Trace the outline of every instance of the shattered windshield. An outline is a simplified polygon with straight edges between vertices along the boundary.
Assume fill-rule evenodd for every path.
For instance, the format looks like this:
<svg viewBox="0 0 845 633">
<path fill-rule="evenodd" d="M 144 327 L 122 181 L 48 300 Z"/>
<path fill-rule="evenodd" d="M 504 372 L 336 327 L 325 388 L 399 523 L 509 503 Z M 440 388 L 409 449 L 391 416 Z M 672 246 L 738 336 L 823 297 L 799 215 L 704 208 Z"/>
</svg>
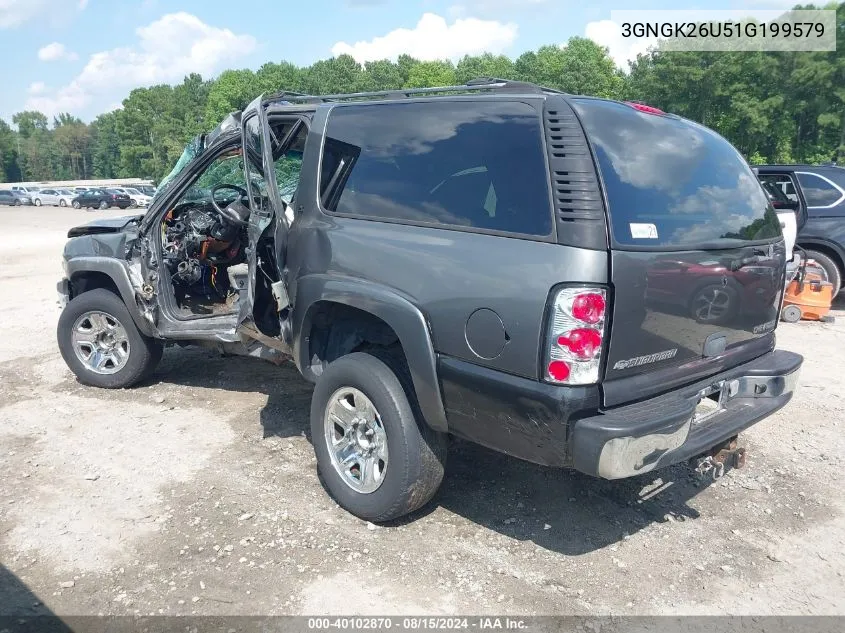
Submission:
<svg viewBox="0 0 845 633">
<path fill-rule="evenodd" d="M 203 148 L 202 140 L 202 136 L 197 136 L 186 146 L 182 154 L 169 174 L 163 178 L 158 187 L 156 194 L 157 197 L 170 186 L 170 185 L 189 163 L 193 161 L 201 152 Z"/>
</svg>

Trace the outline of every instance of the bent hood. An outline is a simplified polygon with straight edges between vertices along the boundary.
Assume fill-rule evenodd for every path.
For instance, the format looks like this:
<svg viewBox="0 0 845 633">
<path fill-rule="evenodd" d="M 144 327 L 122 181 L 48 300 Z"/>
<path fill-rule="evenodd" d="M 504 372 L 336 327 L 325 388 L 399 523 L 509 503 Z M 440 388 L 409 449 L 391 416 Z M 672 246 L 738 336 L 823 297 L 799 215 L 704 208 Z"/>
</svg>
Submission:
<svg viewBox="0 0 845 633">
<path fill-rule="evenodd" d="M 135 215 L 133 216 L 123 216 L 115 218 L 107 218 L 98 220 L 72 228 L 68 232 L 68 238 L 78 237 L 88 235 L 124 232 L 128 226 L 136 224 L 140 221 L 143 215 Z"/>
</svg>

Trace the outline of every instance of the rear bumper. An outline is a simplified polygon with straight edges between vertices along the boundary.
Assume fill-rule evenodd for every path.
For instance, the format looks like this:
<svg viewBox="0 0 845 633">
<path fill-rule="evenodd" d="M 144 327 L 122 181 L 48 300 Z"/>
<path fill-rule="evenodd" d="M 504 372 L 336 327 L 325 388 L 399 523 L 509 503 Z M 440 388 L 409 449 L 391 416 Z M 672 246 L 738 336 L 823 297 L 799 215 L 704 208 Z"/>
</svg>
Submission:
<svg viewBox="0 0 845 633">
<path fill-rule="evenodd" d="M 634 404 L 601 410 L 599 386 L 569 387 L 552 385 L 486 368 L 453 358 L 440 356 L 438 370 L 450 433 L 515 457 L 548 466 L 571 467 L 593 476 L 615 479 L 637 475 L 694 457 L 725 441 L 786 405 L 794 392 L 803 358 L 791 352 L 773 351 L 721 373 Z M 723 409 L 708 419 L 692 422 L 702 390 L 721 383 L 726 395 Z"/>
<path fill-rule="evenodd" d="M 574 468 L 588 474 L 608 479 L 618 479 L 637 475 L 692 458 L 729 439 L 786 405 L 795 391 L 803 359 L 800 355 L 785 351 L 776 350 L 745 364 L 672 392 L 634 404 L 613 408 L 591 417 L 578 420 L 571 428 L 571 446 Z M 721 387 L 722 397 L 721 410 L 700 421 L 693 420 L 702 392 L 715 386 Z"/>
</svg>

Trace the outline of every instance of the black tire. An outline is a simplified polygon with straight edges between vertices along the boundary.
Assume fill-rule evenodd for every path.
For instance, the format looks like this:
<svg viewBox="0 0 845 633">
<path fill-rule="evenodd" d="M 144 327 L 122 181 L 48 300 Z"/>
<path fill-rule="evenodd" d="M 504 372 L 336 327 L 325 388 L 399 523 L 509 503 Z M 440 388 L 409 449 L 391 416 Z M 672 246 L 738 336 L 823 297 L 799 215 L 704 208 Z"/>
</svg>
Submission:
<svg viewBox="0 0 845 633">
<path fill-rule="evenodd" d="M 42 206 L 42 203 L 40 199 L 35 199 L 34 204 L 37 208 L 38 207 Z"/>
<path fill-rule="evenodd" d="M 14 206 L 20 206 L 22 205 L 21 201 L 16 199 L 14 203 Z"/>
<path fill-rule="evenodd" d="M 162 342 L 143 335 L 137 328 L 126 306 L 120 297 L 106 289 L 95 289 L 74 297 L 61 313 L 57 329 L 57 340 L 62 357 L 81 383 L 93 386 L 112 389 L 129 387 L 147 378 L 155 369 L 161 359 L 164 347 Z M 117 372 L 110 374 L 98 374 L 86 367 L 74 351 L 71 339 L 72 330 L 77 319 L 88 311 L 103 311 L 118 320 L 125 330 L 129 344 L 129 356 L 124 366 Z"/>
<path fill-rule="evenodd" d="M 318 381 L 312 397 L 311 410 L 312 440 L 317 458 L 318 468 L 327 489 L 340 506 L 361 519 L 382 522 L 397 518 L 419 509 L 435 495 L 443 479 L 447 452 L 446 436 L 433 430 L 423 421 L 410 388 L 410 379 L 405 362 L 387 354 L 376 356 L 360 352 L 347 355 L 330 364 Z M 376 408 L 386 432 L 389 457 L 382 483 L 374 492 L 360 493 L 347 485 L 332 464 L 324 429 L 324 417 L 331 396 L 343 387 L 351 387 L 362 391 Z"/>
<path fill-rule="evenodd" d="M 61 199 L 59 203 L 59 206 L 62 207 L 66 207 L 67 205 L 64 199 Z"/>
<path fill-rule="evenodd" d="M 811 250 L 806 250 L 806 255 L 808 259 L 814 260 L 824 269 L 827 274 L 828 280 L 833 286 L 832 294 L 835 298 L 842 289 L 842 274 L 836 262 L 829 256 L 822 252 Z"/>
<path fill-rule="evenodd" d="M 99 209 L 103 210 L 108 209 L 110 205 L 105 201 L 101 201 L 99 204 Z"/>
<path fill-rule="evenodd" d="M 76 209 L 80 209 L 82 205 L 81 204 L 79 201 L 73 201 L 72 204 L 73 208 Z"/>
</svg>

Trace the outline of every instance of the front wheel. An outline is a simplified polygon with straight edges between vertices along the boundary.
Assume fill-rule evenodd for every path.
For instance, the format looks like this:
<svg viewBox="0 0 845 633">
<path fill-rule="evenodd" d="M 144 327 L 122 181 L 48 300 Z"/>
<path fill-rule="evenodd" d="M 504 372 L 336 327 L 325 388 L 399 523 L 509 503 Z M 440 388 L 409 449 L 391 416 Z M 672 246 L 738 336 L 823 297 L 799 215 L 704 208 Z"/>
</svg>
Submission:
<svg viewBox="0 0 845 633">
<path fill-rule="evenodd" d="M 22 204 L 20 200 L 15 200 L 14 205 L 15 206 L 21 206 Z"/>
<path fill-rule="evenodd" d="M 442 482 L 446 458 L 446 436 L 429 428 L 419 415 L 404 361 L 385 356 L 384 360 L 365 353 L 352 353 L 330 364 L 318 381 L 312 398 L 311 413 L 312 441 L 315 449 L 319 471 L 328 490 L 337 503 L 357 517 L 372 521 L 387 521 L 407 514 L 421 507 L 433 497 Z"/>
<path fill-rule="evenodd" d="M 67 206 L 65 200 L 61 199 L 63 200 L 60 200 L 59 205 L 61 207 L 65 207 Z"/>
<path fill-rule="evenodd" d="M 57 330 L 58 345 L 63 358 L 81 383 L 102 388 L 122 388 L 132 386 L 149 376 L 160 361 L 163 351 L 163 344 L 142 334 L 137 328 L 121 298 L 106 289 L 95 289 L 74 297 L 61 313 Z"/>
<path fill-rule="evenodd" d="M 36 199 L 34 202 L 34 204 L 37 208 L 38 207 L 42 206 L 42 203 L 40 199 Z"/>
<path fill-rule="evenodd" d="M 99 204 L 99 209 L 104 210 L 109 208 L 109 204 L 105 201 L 101 201 Z"/>
<path fill-rule="evenodd" d="M 81 207 L 81 203 L 78 201 L 73 201 L 72 204 L 73 208 L 76 209 L 80 209 Z"/>
</svg>

